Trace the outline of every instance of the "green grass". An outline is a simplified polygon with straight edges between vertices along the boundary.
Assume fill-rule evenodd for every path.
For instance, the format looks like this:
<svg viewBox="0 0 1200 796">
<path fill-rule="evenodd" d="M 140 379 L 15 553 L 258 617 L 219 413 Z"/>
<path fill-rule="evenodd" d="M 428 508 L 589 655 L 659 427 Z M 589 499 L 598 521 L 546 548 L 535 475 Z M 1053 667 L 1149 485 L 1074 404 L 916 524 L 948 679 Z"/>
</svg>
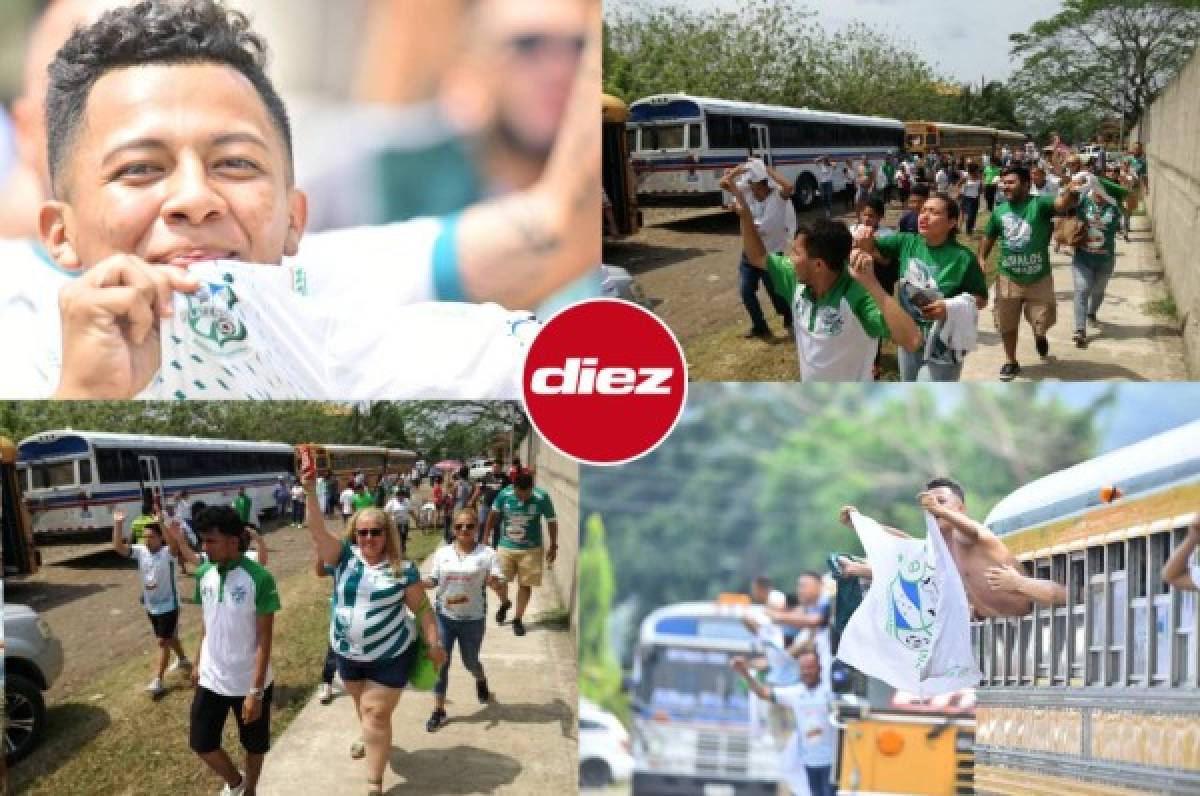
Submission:
<svg viewBox="0 0 1200 796">
<path fill-rule="evenodd" d="M 1143 311 L 1150 315 L 1165 318 L 1174 322 L 1178 322 L 1178 308 L 1172 295 L 1167 294 L 1164 298 L 1148 302 L 1143 305 Z"/>
<path fill-rule="evenodd" d="M 178 675 L 168 681 L 169 692 L 155 703 L 142 690 L 149 664 L 145 654 L 115 668 L 50 710 L 45 746 L 9 774 L 13 793 L 69 795 L 74 794 L 213 794 L 222 784 L 187 746 L 191 691 Z M 272 740 L 279 737 L 309 700 L 318 685 L 327 643 L 329 616 L 329 581 L 314 576 L 307 567 L 278 582 L 283 608 L 275 619 L 271 660 L 275 686 L 272 719 Z M 410 535 L 408 553 L 412 560 L 421 561 L 438 546 L 441 531 L 415 532 Z M 227 721 L 223 744 L 237 762 L 242 759 L 233 719 Z M 197 642 L 196 621 L 181 639 L 188 653 L 193 655 Z"/>
</svg>

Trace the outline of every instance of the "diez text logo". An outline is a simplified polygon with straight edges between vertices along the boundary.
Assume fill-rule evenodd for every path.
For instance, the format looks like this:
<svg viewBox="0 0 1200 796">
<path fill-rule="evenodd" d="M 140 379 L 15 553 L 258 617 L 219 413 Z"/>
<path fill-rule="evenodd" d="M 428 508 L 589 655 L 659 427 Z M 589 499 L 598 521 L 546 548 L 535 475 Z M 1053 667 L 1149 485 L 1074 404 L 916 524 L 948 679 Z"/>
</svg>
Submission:
<svg viewBox="0 0 1200 796">
<path fill-rule="evenodd" d="M 636 304 L 616 299 L 594 299 L 572 305 L 549 319 L 532 343 L 524 365 L 523 390 L 527 412 L 535 429 L 553 448 L 583 463 L 607 465 L 624 463 L 650 452 L 670 433 L 681 413 L 686 398 L 687 378 L 683 354 L 675 337 L 659 318 Z"/>
</svg>

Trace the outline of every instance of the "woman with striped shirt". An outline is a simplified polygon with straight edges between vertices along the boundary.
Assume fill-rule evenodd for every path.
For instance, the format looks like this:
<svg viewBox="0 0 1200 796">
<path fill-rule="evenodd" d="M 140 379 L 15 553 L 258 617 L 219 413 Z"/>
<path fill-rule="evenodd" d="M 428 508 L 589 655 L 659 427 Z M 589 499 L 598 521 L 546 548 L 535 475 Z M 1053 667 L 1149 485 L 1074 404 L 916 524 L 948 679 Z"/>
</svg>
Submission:
<svg viewBox="0 0 1200 796">
<path fill-rule="evenodd" d="M 348 520 L 344 539 L 326 530 L 315 487 L 315 473 L 304 473 L 310 532 L 320 561 L 335 570 L 330 642 L 335 653 L 338 672 L 354 701 L 360 720 L 368 770 L 368 794 L 381 794 L 383 773 L 391 748 L 391 717 L 416 658 L 414 617 L 418 617 L 429 657 L 438 668 L 444 666 L 447 657 L 440 640 L 437 626 L 416 566 L 402 557 L 398 535 L 389 515 L 375 506 L 358 510 Z"/>
</svg>

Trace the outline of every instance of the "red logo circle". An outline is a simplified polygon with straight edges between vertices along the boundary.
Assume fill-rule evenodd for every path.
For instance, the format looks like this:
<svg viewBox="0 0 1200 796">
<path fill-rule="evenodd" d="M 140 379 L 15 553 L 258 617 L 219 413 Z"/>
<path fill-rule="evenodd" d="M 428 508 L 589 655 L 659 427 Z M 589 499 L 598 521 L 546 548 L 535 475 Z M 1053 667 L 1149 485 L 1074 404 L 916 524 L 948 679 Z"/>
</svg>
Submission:
<svg viewBox="0 0 1200 796">
<path fill-rule="evenodd" d="M 556 314 L 542 328 L 528 350 L 523 373 L 523 395 L 529 419 L 542 438 L 556 450 L 583 463 L 605 465 L 625 463 L 652 451 L 671 431 L 682 412 L 687 390 L 686 366 L 680 345 L 663 321 L 646 309 L 624 300 L 602 298 L 575 303 Z"/>
</svg>

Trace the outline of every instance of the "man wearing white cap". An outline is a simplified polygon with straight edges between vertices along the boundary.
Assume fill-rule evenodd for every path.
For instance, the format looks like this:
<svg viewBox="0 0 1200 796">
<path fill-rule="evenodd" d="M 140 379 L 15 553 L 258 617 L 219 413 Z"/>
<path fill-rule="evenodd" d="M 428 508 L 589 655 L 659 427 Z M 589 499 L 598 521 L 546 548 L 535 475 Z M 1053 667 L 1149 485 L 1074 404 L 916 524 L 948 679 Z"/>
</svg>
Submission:
<svg viewBox="0 0 1200 796">
<path fill-rule="evenodd" d="M 745 164 L 727 172 L 721 182 L 721 188 L 742 199 L 750 209 L 756 227 L 768 253 L 781 253 L 787 250 L 797 227 L 795 212 L 790 200 L 794 187 L 792 183 L 759 159 L 751 158 Z M 739 286 L 741 298 L 752 322 L 751 330 L 743 336 L 748 338 L 769 338 L 770 334 L 757 294 L 759 283 L 764 282 L 773 305 L 784 321 L 784 326 L 789 329 L 792 324 L 792 312 L 786 300 L 775 291 L 760 269 L 752 267 L 743 251 L 739 265 Z"/>
</svg>

